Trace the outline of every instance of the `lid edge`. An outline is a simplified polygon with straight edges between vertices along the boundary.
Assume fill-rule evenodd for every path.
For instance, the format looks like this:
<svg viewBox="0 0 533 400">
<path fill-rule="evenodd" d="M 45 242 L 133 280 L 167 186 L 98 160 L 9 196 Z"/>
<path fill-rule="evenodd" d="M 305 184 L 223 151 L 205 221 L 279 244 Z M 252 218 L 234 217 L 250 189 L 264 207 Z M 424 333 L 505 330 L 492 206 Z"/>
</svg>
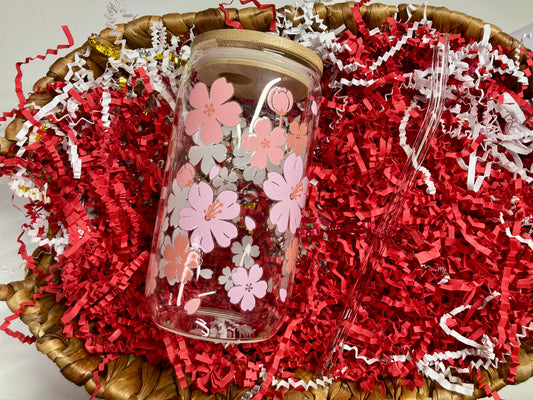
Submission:
<svg viewBox="0 0 533 400">
<path fill-rule="evenodd" d="M 298 43 L 286 38 L 270 33 L 266 32 L 242 29 L 219 29 L 206 32 L 201 34 L 194 39 L 191 48 L 194 49 L 203 49 L 215 46 L 219 46 L 230 45 L 237 42 L 254 44 L 263 46 L 270 49 L 284 51 L 305 61 L 316 69 L 321 75 L 323 72 L 323 63 L 319 56 L 310 49 Z"/>
</svg>

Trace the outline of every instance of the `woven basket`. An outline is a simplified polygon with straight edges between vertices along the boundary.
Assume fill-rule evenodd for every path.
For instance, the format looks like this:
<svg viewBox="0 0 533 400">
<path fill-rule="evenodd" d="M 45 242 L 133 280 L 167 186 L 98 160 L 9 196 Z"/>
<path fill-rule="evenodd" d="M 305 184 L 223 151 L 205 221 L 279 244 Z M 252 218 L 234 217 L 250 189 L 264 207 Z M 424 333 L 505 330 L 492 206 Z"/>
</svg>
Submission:
<svg viewBox="0 0 533 400">
<path fill-rule="evenodd" d="M 70 339 L 65 337 L 60 319 L 65 309 L 64 305 L 56 303 L 53 295 L 44 295 L 35 305 L 26 307 L 20 317 L 36 338 L 37 349 L 46 355 L 57 364 L 64 376 L 78 385 L 83 385 L 91 394 L 97 386 L 92 376 L 105 355 L 90 354 L 85 351 L 83 342 L 74 337 Z M 176 398 L 191 399 L 217 398 L 238 399 L 246 393 L 247 389 L 233 387 L 228 391 L 214 395 L 209 395 L 191 387 L 180 390 L 171 367 L 163 369 L 149 365 L 143 358 L 125 354 L 111 363 L 98 375 L 102 385 L 97 395 L 105 399 L 171 399 Z M 145 16 L 118 27 L 130 48 L 150 47 L 150 28 L 154 22 L 162 22 L 168 31 L 175 35 L 186 35 L 193 25 L 197 33 L 225 27 L 225 15 L 220 9 L 210 9 L 198 13 L 170 14 L 162 16 Z M 335 382 L 327 389 L 321 389 L 304 392 L 293 390 L 286 392 L 289 399 L 316 398 L 321 399 L 440 399 L 458 400 L 472 398 L 446 391 L 436 383 L 426 380 L 424 386 L 413 391 L 401 386 L 401 380 L 389 380 L 386 386 L 386 396 L 381 395 L 378 387 L 372 394 L 360 393 L 353 382 Z M 481 39 L 485 24 L 482 20 L 440 7 L 428 7 L 411 13 L 411 20 L 421 20 L 424 16 L 433 21 L 433 26 L 440 32 L 458 33 L 466 38 Z M 20 308 L 22 303 L 32 301 L 32 295 L 39 292 L 39 283 L 35 274 L 29 274 L 25 280 L 0 286 L 0 300 L 6 301 L 10 309 L 14 311 Z M 352 13 L 353 2 L 328 5 L 316 4 L 313 12 L 331 28 L 337 28 L 343 24 L 355 33 L 357 29 Z M 380 4 L 361 7 L 361 14 L 369 28 L 380 26 L 387 18 L 395 16 L 400 22 L 408 19 L 407 5 L 392 6 Z M 246 8 L 241 10 L 229 9 L 230 20 L 239 20 L 246 29 L 267 31 L 273 18 L 271 9 Z M 34 85 L 34 91 L 56 81 L 63 80 L 68 70 L 67 64 L 73 60 L 75 53 L 83 54 L 92 44 L 88 41 L 81 47 L 55 62 L 50 68 L 47 74 Z M 519 356 L 521 364 L 518 368 L 515 383 L 523 382 L 533 375 L 533 352 L 531 343 L 524 343 Z M 489 378 L 491 390 L 496 391 L 506 385 L 507 366 L 500 368 L 481 372 L 482 376 Z M 506 48 L 515 49 L 519 42 L 495 26 L 491 26 L 491 43 Z M 0 154 L 5 154 L 25 120 L 17 117 L 7 128 L 5 138 L 0 138 Z M 87 64 L 97 77 L 103 73 L 108 58 L 97 51 L 91 51 Z M 34 253 L 37 269 L 47 271 L 52 263 L 52 256 L 38 251 Z M 50 94 L 33 94 L 28 100 L 42 107 L 52 99 Z M 98 42 L 112 48 L 115 37 L 110 36 L 110 30 L 103 30 Z M 307 371 L 298 371 L 296 377 L 306 380 L 313 375 Z M 486 394 L 477 388 L 473 396 L 478 399 Z M 521 63 L 527 68 L 524 55 Z"/>
</svg>

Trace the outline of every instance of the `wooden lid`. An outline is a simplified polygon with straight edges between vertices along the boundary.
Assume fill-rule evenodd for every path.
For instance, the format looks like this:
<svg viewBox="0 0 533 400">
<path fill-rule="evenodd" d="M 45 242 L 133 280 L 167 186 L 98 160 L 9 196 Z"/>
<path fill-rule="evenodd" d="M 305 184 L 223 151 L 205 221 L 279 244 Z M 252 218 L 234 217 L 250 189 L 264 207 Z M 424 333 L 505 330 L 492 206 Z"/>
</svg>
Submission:
<svg viewBox="0 0 533 400">
<path fill-rule="evenodd" d="M 313 52 L 307 48 L 288 39 L 271 34 L 247 30 L 228 29 L 207 32 L 194 39 L 192 46 L 193 51 L 212 49 L 216 52 L 197 61 L 195 66 L 202 81 L 209 85 L 219 78 L 223 77 L 229 82 L 233 84 L 234 94 L 238 97 L 257 100 L 265 87 L 269 87 L 273 81 L 277 81 L 276 86 L 284 87 L 290 90 L 297 102 L 307 96 L 313 84 L 308 72 L 311 71 L 319 77 L 322 72 L 323 67 L 321 59 Z M 249 54 L 248 50 L 259 51 L 264 51 L 264 54 Z"/>
<path fill-rule="evenodd" d="M 284 53 L 284 56 L 294 59 L 315 69 L 322 75 L 323 69 L 323 63 L 319 56 L 311 50 L 302 45 L 288 39 L 270 33 L 241 29 L 222 29 L 206 32 L 196 37 L 193 41 L 192 48 L 199 49 L 213 47 L 224 47 L 235 46 L 253 48 L 265 48 Z"/>
</svg>

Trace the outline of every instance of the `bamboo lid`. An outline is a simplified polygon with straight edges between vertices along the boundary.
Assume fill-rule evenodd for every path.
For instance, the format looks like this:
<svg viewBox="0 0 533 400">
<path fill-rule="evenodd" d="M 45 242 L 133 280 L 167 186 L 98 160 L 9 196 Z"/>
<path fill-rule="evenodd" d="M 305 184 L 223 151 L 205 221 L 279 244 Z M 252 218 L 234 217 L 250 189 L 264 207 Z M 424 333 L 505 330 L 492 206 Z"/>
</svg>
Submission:
<svg viewBox="0 0 533 400">
<path fill-rule="evenodd" d="M 323 65 L 322 61 L 318 55 L 308 48 L 291 40 L 269 33 L 243 29 L 221 29 L 203 33 L 195 38 L 192 45 L 193 50 L 218 46 L 218 47 L 233 46 L 237 44 L 246 45 L 250 48 L 266 48 L 285 53 L 286 56 L 296 59 L 313 67 L 322 75 L 323 69 Z"/>
<path fill-rule="evenodd" d="M 194 39 L 192 46 L 193 51 L 217 48 L 217 55 L 212 57 L 206 57 L 197 63 L 196 67 L 201 78 L 205 83 L 210 84 L 220 77 L 224 77 L 234 85 L 235 96 L 251 99 L 257 99 L 264 87 L 275 79 L 279 79 L 276 85 L 288 88 L 293 94 L 296 101 L 306 97 L 310 89 L 311 81 L 309 77 L 309 69 L 320 77 L 323 70 L 323 66 L 321 58 L 311 50 L 291 40 L 268 33 L 248 30 L 234 29 L 224 29 L 205 32 Z M 257 53 L 253 55 L 246 53 L 247 49 L 264 51 L 264 54 Z"/>
</svg>

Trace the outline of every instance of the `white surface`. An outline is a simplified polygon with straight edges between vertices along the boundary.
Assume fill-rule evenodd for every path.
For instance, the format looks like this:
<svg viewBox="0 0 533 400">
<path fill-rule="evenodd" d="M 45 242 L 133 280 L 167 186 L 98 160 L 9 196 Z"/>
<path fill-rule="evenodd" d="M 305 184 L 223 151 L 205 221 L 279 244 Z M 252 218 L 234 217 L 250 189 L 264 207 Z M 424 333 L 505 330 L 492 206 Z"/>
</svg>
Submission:
<svg viewBox="0 0 533 400">
<path fill-rule="evenodd" d="M 14 92 L 15 62 L 23 61 L 26 57 L 42 54 L 49 48 L 55 48 L 57 44 L 66 42 L 60 26 L 64 24 L 69 26 L 77 45 L 82 44 L 93 31 L 97 32 L 104 28 L 107 0 L 72 0 L 68 2 L 61 0 L 35 0 L 15 1 L 1 0 L 0 17 L 0 48 L 1 52 L 0 71 L 0 112 L 9 110 L 18 102 Z M 90 397 L 84 389 L 76 386 L 65 379 L 54 364 L 31 345 L 22 344 L 0 332 L 0 400 L 54 400 L 58 399 L 85 400 Z M 533 19 L 533 0 L 509 0 L 505 1 L 489 0 L 429 0 L 428 4 L 442 6 L 476 16 L 501 28 L 507 32 L 513 32 L 531 23 Z M 11 196 L 4 182 L 0 186 L 0 238 L 3 245 L 0 249 L 0 282 L 4 283 L 21 277 L 20 267 L 16 272 L 5 274 L 2 270 L 20 265 L 20 259 L 16 256 L 18 248 L 16 238 L 24 221 L 20 212 L 11 206 Z M 130 0 L 126 2 L 128 11 L 139 16 L 151 14 L 158 15 L 173 12 L 197 11 L 218 6 L 219 0 L 209 0 L 179 1 L 175 0 Z M 38 60 L 28 65 L 23 66 L 25 91 L 29 90 L 35 81 L 43 75 L 55 57 L 50 57 L 43 61 Z M 508 400 L 531 400 L 533 396 L 533 379 L 527 383 L 505 389 L 499 393 Z M 8 314 L 6 305 L 0 301 L 0 325 Z M 281 1 L 272 1 L 277 5 L 290 4 L 291 0 Z M 13 325 L 24 330 L 23 323 Z M 385 3 L 398 4 L 389 0 L 381 0 Z"/>
</svg>

